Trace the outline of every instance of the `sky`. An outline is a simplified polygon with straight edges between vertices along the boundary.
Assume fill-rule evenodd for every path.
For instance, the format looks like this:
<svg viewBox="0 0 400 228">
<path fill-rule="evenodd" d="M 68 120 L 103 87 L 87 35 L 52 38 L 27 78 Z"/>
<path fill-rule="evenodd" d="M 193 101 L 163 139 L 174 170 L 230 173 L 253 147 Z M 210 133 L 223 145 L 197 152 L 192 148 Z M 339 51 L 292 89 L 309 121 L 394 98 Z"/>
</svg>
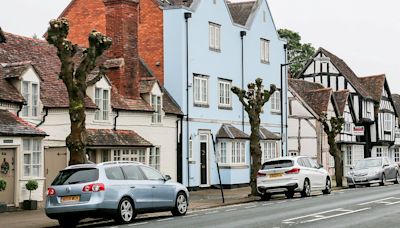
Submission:
<svg viewBox="0 0 400 228">
<path fill-rule="evenodd" d="M 303 42 L 310 43 L 316 48 L 323 47 L 343 59 L 358 76 L 367 76 L 385 73 L 388 79 L 390 88 L 392 93 L 400 93 L 400 57 L 396 54 L 400 53 L 400 13 L 398 13 L 400 6 L 400 0 L 272 0 L 268 0 L 274 21 L 277 28 L 286 28 L 298 32 L 302 37 Z M 57 18 L 71 0 L 1 0 L 0 15 L 0 25 L 5 31 L 32 37 L 35 33 L 40 37 L 46 30 L 50 19 Z"/>
</svg>

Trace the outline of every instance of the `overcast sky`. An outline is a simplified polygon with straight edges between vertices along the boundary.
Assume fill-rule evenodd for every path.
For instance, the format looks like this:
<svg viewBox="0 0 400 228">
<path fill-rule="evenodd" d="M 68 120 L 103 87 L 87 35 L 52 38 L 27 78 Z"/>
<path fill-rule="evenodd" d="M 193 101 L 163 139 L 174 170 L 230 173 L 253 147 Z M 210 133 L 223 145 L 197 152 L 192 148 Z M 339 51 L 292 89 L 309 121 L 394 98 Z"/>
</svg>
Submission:
<svg viewBox="0 0 400 228">
<path fill-rule="evenodd" d="M 400 53 L 400 0 L 386 0 L 382 1 L 374 0 L 268 0 L 277 28 L 287 28 L 299 32 L 305 42 L 311 43 L 317 48 L 321 46 L 332 52 L 347 62 L 357 75 L 365 76 L 383 73 L 387 75 L 392 93 L 400 93 L 400 59 L 397 54 Z M 27 36 L 35 34 L 41 36 L 46 30 L 49 20 L 57 17 L 71 0 L 1 0 L 0 15 L 0 26 L 6 31 Z"/>
</svg>

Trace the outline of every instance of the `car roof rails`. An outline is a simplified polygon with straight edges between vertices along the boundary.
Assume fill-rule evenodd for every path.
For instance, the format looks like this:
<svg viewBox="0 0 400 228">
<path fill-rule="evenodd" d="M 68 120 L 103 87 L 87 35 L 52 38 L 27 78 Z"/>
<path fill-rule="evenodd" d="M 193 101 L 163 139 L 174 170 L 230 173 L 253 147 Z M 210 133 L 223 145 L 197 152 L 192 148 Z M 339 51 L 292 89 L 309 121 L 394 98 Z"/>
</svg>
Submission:
<svg viewBox="0 0 400 228">
<path fill-rule="evenodd" d="M 135 164 L 139 165 L 143 163 L 141 163 L 136 161 L 109 161 L 107 162 L 103 162 L 98 164 L 98 166 L 110 165 L 121 164 Z"/>
</svg>

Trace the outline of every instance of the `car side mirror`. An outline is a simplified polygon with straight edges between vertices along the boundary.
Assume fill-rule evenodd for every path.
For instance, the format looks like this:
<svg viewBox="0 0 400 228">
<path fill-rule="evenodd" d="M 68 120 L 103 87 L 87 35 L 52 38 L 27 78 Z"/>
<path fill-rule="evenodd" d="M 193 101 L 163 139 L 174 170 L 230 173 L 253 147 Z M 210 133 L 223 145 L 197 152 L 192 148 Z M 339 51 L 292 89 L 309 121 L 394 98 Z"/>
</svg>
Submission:
<svg viewBox="0 0 400 228">
<path fill-rule="evenodd" d="M 318 169 L 320 169 L 324 167 L 322 164 L 319 164 L 318 167 Z"/>
<path fill-rule="evenodd" d="M 349 169 L 352 170 L 355 168 L 352 166 L 350 166 Z"/>
<path fill-rule="evenodd" d="M 384 164 L 383 167 L 384 168 L 390 166 L 388 164 Z"/>
<path fill-rule="evenodd" d="M 170 175 L 165 175 L 165 181 L 171 180 L 171 179 Z"/>
</svg>

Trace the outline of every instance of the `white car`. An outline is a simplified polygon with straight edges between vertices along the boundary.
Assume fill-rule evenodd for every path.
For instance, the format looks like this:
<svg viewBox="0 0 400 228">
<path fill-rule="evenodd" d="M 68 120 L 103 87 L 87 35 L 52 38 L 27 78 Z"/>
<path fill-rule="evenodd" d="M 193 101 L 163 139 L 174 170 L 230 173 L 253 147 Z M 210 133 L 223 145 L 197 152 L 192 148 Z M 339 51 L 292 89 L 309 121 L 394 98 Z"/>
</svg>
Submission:
<svg viewBox="0 0 400 228">
<path fill-rule="evenodd" d="M 312 190 L 320 190 L 325 194 L 331 194 L 331 178 L 328 173 L 324 168 L 311 158 L 303 156 L 298 156 L 296 157 L 284 157 L 267 160 L 262 166 L 257 175 L 257 189 L 259 194 L 263 200 L 269 200 L 272 194 L 283 193 L 285 194 L 287 198 L 292 198 L 295 192 L 300 192 L 302 197 L 306 197 L 310 196 Z"/>
</svg>

